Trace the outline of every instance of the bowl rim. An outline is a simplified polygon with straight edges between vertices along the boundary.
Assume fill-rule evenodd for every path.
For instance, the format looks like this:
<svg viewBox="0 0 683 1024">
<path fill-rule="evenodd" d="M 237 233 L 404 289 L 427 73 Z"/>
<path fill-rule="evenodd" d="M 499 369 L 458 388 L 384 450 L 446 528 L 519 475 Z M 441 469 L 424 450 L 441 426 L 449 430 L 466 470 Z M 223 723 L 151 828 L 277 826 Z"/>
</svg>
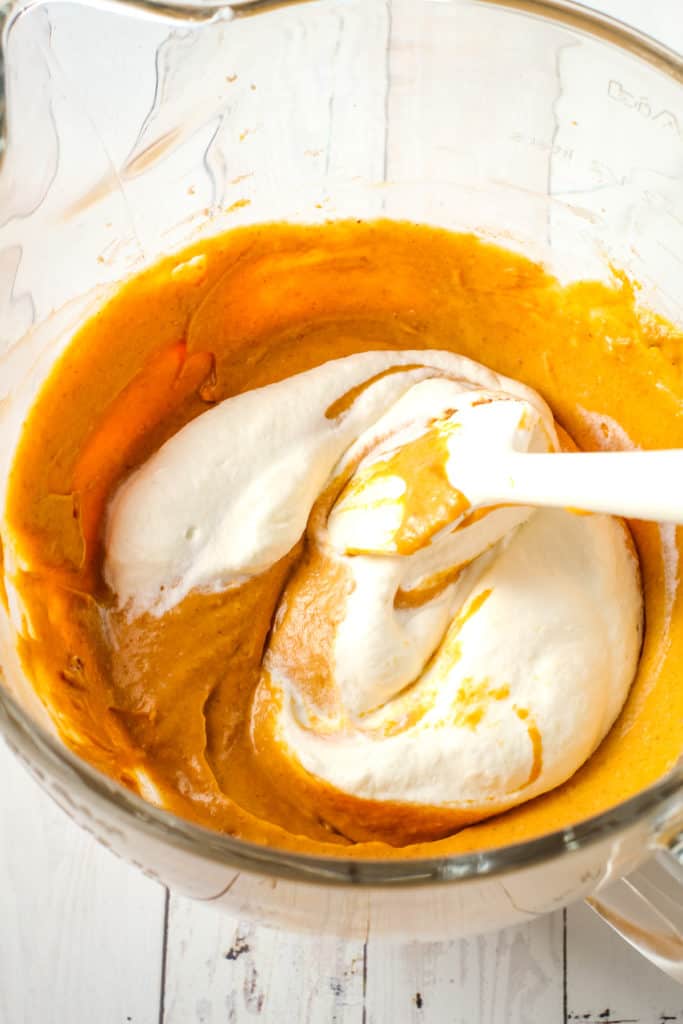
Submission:
<svg viewBox="0 0 683 1024">
<path fill-rule="evenodd" d="M 349 858 L 342 855 L 317 855 L 259 844 L 205 828 L 155 806 L 81 759 L 24 711 L 10 691 L 0 685 L 0 731 L 8 745 L 62 807 L 82 824 L 90 818 L 93 833 L 100 838 L 117 831 L 115 823 L 95 819 L 91 808 L 78 804 L 78 789 L 87 791 L 99 804 L 113 810 L 116 818 L 166 845 L 234 870 L 317 884 L 399 888 L 495 876 L 529 867 L 590 846 L 630 826 L 644 824 L 652 847 L 683 826 L 683 757 L 667 775 L 630 798 L 573 826 L 561 828 L 529 840 L 473 852 L 414 858 Z M 559 23 L 630 52 L 683 85 L 683 56 L 626 24 L 569 0 L 448 0 L 453 5 L 501 8 Z M 119 9 L 131 6 L 166 16 L 179 16 L 191 10 L 193 19 L 216 14 L 219 0 L 189 5 L 182 0 L 104 0 L 104 4 Z M 233 0 L 227 16 L 249 17 L 302 3 L 325 3 L 325 0 Z M 18 13 L 35 2 L 19 6 Z"/>
<path fill-rule="evenodd" d="M 593 845 L 625 829 L 645 823 L 646 849 L 675 843 L 676 832 L 683 827 L 683 759 L 662 779 L 618 804 L 575 825 L 556 830 L 525 841 L 467 853 L 428 857 L 366 858 L 346 858 L 342 855 L 316 855 L 267 845 L 221 833 L 191 822 L 151 803 L 97 769 L 70 750 L 58 738 L 29 717 L 10 692 L 0 686 L 0 732 L 11 749 L 69 816 L 104 840 L 122 835 L 115 822 L 98 819 L 90 806 L 84 808 L 78 801 L 78 787 L 96 798 L 98 803 L 114 810 L 116 819 L 177 850 L 237 870 L 289 880 L 338 886 L 352 885 L 375 888 L 399 888 L 493 877 L 528 868 Z"/>
</svg>

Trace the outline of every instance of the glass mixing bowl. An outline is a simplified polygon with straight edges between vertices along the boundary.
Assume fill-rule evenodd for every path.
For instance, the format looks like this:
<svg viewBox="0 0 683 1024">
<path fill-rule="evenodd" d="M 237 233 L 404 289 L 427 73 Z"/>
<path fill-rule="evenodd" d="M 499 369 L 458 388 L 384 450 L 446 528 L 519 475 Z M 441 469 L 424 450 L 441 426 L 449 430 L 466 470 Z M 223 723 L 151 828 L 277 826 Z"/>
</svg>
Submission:
<svg viewBox="0 0 683 1024">
<path fill-rule="evenodd" d="M 27 0 L 12 7 L 5 20 L 6 142 L 0 177 L 0 335 L 2 351 L 0 485 L 3 489 L 23 418 L 45 374 L 77 326 L 129 274 L 186 242 L 234 226 L 271 219 L 317 222 L 339 217 L 395 217 L 477 232 L 542 261 L 563 280 L 607 277 L 612 262 L 642 282 L 644 302 L 677 322 L 683 322 L 683 63 L 677 55 L 615 23 L 562 0 L 321 0 L 281 4 L 255 0 L 226 7 L 144 0 L 73 3 Z M 683 767 L 659 784 L 594 819 L 523 844 L 463 856 L 399 862 L 329 860 L 263 848 L 194 826 L 146 803 L 74 757 L 60 742 L 23 673 L 15 652 L 16 616 L 0 620 L 3 683 L 0 687 L 0 726 L 10 746 L 66 812 L 112 850 L 179 891 L 285 927 L 441 938 L 506 926 L 584 898 L 659 965 L 683 981 L 683 908 L 677 875 L 683 847 Z"/>
</svg>

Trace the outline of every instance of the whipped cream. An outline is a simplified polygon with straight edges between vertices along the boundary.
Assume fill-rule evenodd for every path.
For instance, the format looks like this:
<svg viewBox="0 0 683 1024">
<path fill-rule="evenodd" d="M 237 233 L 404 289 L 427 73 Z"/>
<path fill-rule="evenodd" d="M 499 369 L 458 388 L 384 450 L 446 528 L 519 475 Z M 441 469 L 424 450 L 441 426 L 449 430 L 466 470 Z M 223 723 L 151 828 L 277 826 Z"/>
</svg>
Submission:
<svg viewBox="0 0 683 1024">
<path fill-rule="evenodd" d="M 478 462 L 505 450 L 552 451 L 560 447 L 552 415 L 537 393 L 460 356 L 439 351 L 369 352 L 330 362 L 272 385 L 227 399 L 183 428 L 122 485 L 110 505 L 106 537 L 106 579 L 129 615 L 163 615 L 194 589 L 219 590 L 237 585 L 273 566 L 306 534 L 306 551 L 282 595 L 254 702 L 253 741 L 272 743 L 313 781 L 346 795 L 362 818 L 366 801 L 407 803 L 459 813 L 464 822 L 498 812 L 555 787 L 573 774 L 599 744 L 622 707 L 636 668 L 641 641 L 642 609 L 638 567 L 624 523 L 612 517 L 516 507 L 472 509 L 458 481 L 471 478 Z"/>
</svg>

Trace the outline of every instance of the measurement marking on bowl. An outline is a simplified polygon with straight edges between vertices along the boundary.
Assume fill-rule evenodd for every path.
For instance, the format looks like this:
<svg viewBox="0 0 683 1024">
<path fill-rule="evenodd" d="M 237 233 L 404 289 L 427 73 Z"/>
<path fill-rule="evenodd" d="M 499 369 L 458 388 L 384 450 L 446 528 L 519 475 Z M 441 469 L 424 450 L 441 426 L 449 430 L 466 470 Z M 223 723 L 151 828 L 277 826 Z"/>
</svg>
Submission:
<svg viewBox="0 0 683 1024">
<path fill-rule="evenodd" d="M 626 89 L 621 82 L 613 79 L 608 82 L 607 93 L 609 98 L 636 112 L 642 117 L 655 123 L 660 127 L 672 130 L 683 137 L 679 123 L 675 115 L 667 109 L 663 108 L 658 110 L 646 96 L 638 96 Z"/>
</svg>

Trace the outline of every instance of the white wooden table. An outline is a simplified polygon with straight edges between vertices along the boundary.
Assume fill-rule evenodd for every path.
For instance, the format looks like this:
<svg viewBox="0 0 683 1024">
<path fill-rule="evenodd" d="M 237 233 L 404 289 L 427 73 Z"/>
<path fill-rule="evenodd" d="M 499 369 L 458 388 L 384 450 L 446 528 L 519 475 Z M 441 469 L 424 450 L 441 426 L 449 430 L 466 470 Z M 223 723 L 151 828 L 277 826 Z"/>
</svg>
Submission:
<svg viewBox="0 0 683 1024">
<path fill-rule="evenodd" d="M 683 990 L 643 960 L 582 904 L 522 927 L 483 937 L 445 943 L 388 945 L 379 941 L 345 942 L 271 932 L 169 893 L 101 848 L 49 801 L 0 742 L 0 1024 L 245 1024 L 250 1020 L 283 1024 L 393 1024 L 435 1022 L 454 1024 L 683 1024 Z M 683 50 L 683 0 L 602 0 L 594 5 Z"/>
</svg>

